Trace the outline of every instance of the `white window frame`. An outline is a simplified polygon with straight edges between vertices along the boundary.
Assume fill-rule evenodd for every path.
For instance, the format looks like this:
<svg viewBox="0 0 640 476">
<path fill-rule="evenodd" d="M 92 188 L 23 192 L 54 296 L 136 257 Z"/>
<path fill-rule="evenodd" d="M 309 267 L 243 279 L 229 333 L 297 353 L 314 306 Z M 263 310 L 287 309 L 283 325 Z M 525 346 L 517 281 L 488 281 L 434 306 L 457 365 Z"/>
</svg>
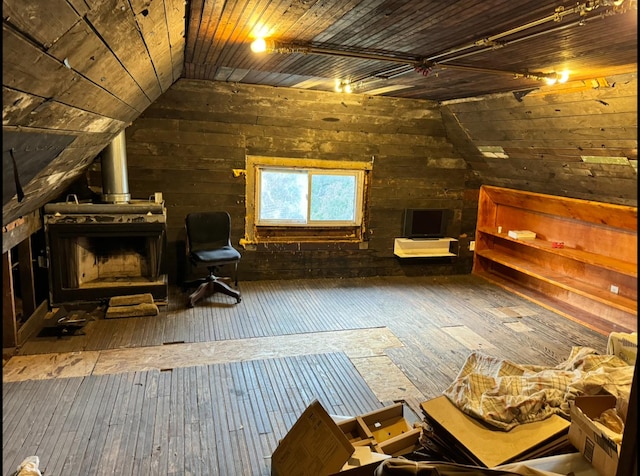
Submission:
<svg viewBox="0 0 640 476">
<path fill-rule="evenodd" d="M 359 161 L 345 161 L 257 156 L 247 156 L 246 171 L 246 202 L 245 243 L 296 241 L 363 241 L 369 179 L 368 172 L 372 171 L 372 163 Z M 308 174 L 309 184 L 314 173 L 356 176 L 355 217 L 353 221 L 311 221 L 304 223 L 279 220 L 258 220 L 258 214 L 260 187 L 260 175 L 262 170 L 298 171 Z M 309 217 L 309 209 L 306 216 Z"/>
<path fill-rule="evenodd" d="M 323 227 L 336 226 L 359 226 L 362 222 L 362 210 L 364 183 L 364 170 L 312 168 L 306 168 L 257 165 L 256 169 L 255 202 L 256 218 L 255 222 L 256 226 L 278 226 L 282 227 L 295 226 Z M 307 180 L 307 192 L 309 197 L 311 193 L 312 180 L 314 175 L 335 175 L 355 177 L 354 205 L 354 219 L 350 221 L 338 220 L 331 221 L 327 220 L 313 220 L 310 215 L 311 213 L 312 202 L 310 198 L 307 201 L 306 219 L 303 222 L 294 220 L 276 219 L 260 219 L 260 205 L 261 187 L 262 183 L 261 176 L 263 171 L 280 171 L 290 173 L 295 173 L 306 174 Z"/>
</svg>

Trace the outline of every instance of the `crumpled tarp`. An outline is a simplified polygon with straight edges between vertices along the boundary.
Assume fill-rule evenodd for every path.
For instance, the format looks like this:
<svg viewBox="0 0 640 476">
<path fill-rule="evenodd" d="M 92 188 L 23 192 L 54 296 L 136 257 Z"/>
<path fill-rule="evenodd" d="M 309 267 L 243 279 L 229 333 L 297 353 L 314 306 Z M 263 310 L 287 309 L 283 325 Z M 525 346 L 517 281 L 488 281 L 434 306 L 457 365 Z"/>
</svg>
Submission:
<svg viewBox="0 0 640 476">
<path fill-rule="evenodd" d="M 30 456 L 25 459 L 22 462 L 17 468 L 16 473 L 15 471 L 14 476 L 42 476 L 39 466 L 40 461 L 38 456 Z"/>
<path fill-rule="evenodd" d="M 604 390 L 619 398 L 628 399 L 634 368 L 615 355 L 599 355 L 593 348 L 574 346 L 567 360 L 554 367 L 518 364 L 475 352 L 470 354 L 455 380 L 443 393 L 459 408 L 467 414 L 506 431 L 520 424 L 542 420 L 555 413 L 570 418 L 570 402 L 580 395 L 595 395 Z"/>
</svg>

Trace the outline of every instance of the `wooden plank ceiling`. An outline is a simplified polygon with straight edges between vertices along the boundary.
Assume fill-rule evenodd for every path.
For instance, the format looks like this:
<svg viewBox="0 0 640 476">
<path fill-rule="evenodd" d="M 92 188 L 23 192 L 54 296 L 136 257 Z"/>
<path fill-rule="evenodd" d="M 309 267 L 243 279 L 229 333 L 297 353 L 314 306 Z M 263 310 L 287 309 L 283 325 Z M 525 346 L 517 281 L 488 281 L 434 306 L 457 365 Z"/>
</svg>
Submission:
<svg viewBox="0 0 640 476">
<path fill-rule="evenodd" d="M 336 79 L 350 81 L 354 90 L 361 93 L 425 99 L 442 100 L 470 97 L 491 93 L 524 90 L 539 86 L 539 80 L 516 75 L 569 71 L 571 80 L 582 80 L 635 71 L 637 60 L 637 5 L 635 1 L 600 0 L 583 2 L 538 0 L 467 0 L 454 2 L 402 0 L 239 0 L 222 2 L 218 0 L 193 0 L 189 3 L 184 77 L 190 78 L 326 90 L 333 90 Z M 250 44 L 258 35 L 290 45 L 283 52 L 257 54 L 250 52 Z"/>
</svg>

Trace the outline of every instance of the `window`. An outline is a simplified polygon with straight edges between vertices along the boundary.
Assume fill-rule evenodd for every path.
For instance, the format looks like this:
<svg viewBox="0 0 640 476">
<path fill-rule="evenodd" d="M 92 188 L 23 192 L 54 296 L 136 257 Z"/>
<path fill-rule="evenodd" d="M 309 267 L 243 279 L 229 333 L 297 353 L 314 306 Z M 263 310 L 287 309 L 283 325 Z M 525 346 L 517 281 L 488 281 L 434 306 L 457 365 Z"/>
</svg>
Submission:
<svg viewBox="0 0 640 476">
<path fill-rule="evenodd" d="M 322 226 L 359 225 L 361 220 L 361 204 L 363 177 L 363 171 L 341 171 L 318 169 L 296 170 L 267 167 L 257 167 L 257 175 L 256 220 L 256 225 L 289 226 L 301 225 L 310 226 Z"/>
<path fill-rule="evenodd" d="M 330 161 L 247 156 L 247 227 L 246 240 L 250 242 L 295 240 L 302 241 L 362 241 L 364 225 L 367 172 L 371 170 L 371 164 L 363 162 Z"/>
</svg>

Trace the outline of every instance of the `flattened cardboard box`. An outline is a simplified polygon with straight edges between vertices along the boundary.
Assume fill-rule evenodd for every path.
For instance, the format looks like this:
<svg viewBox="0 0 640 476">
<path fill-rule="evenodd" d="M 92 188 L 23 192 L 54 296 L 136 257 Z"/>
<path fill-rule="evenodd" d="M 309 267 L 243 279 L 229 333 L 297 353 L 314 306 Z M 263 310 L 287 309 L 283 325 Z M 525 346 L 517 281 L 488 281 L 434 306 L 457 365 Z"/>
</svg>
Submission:
<svg viewBox="0 0 640 476">
<path fill-rule="evenodd" d="M 620 446 L 613 441 L 600 429 L 594 424 L 593 420 L 599 417 L 601 413 L 610 408 L 616 408 L 616 397 L 609 395 L 575 397 L 575 402 L 571 402 L 571 425 L 569 431 L 569 440 L 602 476 L 612 476 L 616 475 L 620 450 Z"/>
<path fill-rule="evenodd" d="M 507 432 L 497 429 L 493 429 L 483 422 L 464 413 L 445 396 L 440 396 L 422 403 L 421 405 L 427 421 L 436 431 L 445 433 L 448 439 L 456 442 L 457 450 L 468 456 L 476 464 L 491 468 L 502 464 L 543 456 L 545 451 L 561 445 L 567 440 L 567 431 L 571 423 L 558 415 L 553 415 L 545 420 L 519 425 Z"/>
<path fill-rule="evenodd" d="M 286 435 L 279 443 L 272 456 L 271 476 L 328 476 L 338 474 L 342 476 L 360 476 L 371 475 L 383 459 L 391 456 L 373 452 L 367 447 L 361 446 L 356 450 L 345 434 L 316 399 L 309 405 Z"/>
</svg>

